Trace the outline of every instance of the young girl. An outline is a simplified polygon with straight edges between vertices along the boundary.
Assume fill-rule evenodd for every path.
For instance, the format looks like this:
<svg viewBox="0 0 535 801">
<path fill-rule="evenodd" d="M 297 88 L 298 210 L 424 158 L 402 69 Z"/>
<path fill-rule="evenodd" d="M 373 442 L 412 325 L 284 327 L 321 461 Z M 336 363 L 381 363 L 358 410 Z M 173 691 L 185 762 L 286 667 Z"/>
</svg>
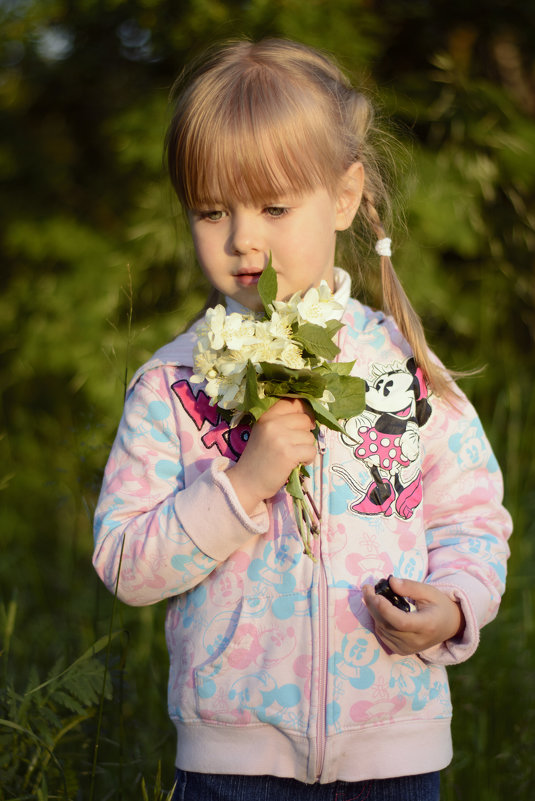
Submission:
<svg viewBox="0 0 535 801">
<path fill-rule="evenodd" d="M 466 660 L 477 648 L 480 627 L 495 617 L 504 585 L 510 518 L 501 505 L 501 475 L 473 408 L 426 346 L 421 326 L 396 278 L 378 210 L 385 204 L 384 189 L 368 139 L 372 113 L 368 102 L 324 55 L 300 44 L 271 40 L 232 43 L 209 55 L 181 80 L 166 145 L 171 179 L 189 220 L 199 264 L 229 311 L 261 309 L 257 284 L 271 256 L 281 300 L 326 280 L 341 305 L 340 361 L 354 361 L 353 373 L 366 380 L 366 408 L 359 417 L 343 421 L 346 434 L 320 429 L 319 436 L 303 401 L 281 399 L 252 427 L 230 427 L 199 385 L 191 382 L 196 326 L 156 353 L 134 376 L 106 472 L 96 517 L 94 565 L 106 586 L 128 604 L 142 605 L 168 599 L 166 631 L 170 657 L 169 712 L 178 732 L 176 799 L 251 801 L 258 799 L 348 799 L 426 801 L 438 799 L 438 772 L 451 761 L 450 700 L 445 666 Z M 334 266 L 336 234 L 352 225 L 355 217 L 371 229 L 380 255 L 386 316 L 350 298 L 350 276 Z M 285 483 L 293 467 L 309 465 L 310 490 L 322 515 L 313 560 L 305 556 Z M 389 576 L 393 592 L 413 599 L 414 611 L 404 612 L 373 591 L 379 579 Z"/>
</svg>

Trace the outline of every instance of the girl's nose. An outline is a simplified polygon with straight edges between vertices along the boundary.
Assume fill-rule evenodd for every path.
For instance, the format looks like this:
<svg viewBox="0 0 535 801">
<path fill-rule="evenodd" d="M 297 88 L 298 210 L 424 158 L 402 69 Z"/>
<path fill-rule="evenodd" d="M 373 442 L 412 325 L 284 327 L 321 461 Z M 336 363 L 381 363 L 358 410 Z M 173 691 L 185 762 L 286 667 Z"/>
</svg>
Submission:
<svg viewBox="0 0 535 801">
<path fill-rule="evenodd" d="M 245 254 L 253 250 L 261 250 L 260 233 L 258 222 L 255 218 L 254 213 L 243 212 L 233 215 L 231 237 L 231 246 L 233 251 L 238 254 Z"/>
</svg>

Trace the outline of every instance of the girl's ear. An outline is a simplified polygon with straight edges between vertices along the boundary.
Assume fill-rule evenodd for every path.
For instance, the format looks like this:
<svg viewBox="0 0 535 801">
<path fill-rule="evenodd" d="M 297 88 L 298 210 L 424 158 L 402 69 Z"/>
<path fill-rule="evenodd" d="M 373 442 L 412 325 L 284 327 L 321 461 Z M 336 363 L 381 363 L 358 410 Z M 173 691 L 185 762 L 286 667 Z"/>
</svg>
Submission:
<svg viewBox="0 0 535 801">
<path fill-rule="evenodd" d="M 360 204 L 363 190 L 364 180 L 364 169 L 361 162 L 354 162 L 345 172 L 340 181 L 338 194 L 336 200 L 336 231 L 343 231 L 350 227 Z"/>
</svg>

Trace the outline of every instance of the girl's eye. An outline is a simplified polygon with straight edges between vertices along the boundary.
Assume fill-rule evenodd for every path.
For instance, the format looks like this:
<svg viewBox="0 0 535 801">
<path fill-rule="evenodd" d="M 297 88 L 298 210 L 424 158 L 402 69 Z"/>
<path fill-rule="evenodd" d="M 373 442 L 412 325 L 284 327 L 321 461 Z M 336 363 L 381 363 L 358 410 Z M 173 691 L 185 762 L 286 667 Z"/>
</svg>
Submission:
<svg viewBox="0 0 535 801">
<path fill-rule="evenodd" d="M 222 210 L 207 210 L 205 211 L 201 211 L 198 213 L 201 220 L 206 220 L 212 222 L 216 222 L 220 220 L 224 217 L 226 213 Z"/>
<path fill-rule="evenodd" d="M 285 207 L 274 206 L 270 206 L 265 208 L 265 212 L 268 216 L 276 218 L 281 217 L 288 213 L 288 209 Z"/>
</svg>

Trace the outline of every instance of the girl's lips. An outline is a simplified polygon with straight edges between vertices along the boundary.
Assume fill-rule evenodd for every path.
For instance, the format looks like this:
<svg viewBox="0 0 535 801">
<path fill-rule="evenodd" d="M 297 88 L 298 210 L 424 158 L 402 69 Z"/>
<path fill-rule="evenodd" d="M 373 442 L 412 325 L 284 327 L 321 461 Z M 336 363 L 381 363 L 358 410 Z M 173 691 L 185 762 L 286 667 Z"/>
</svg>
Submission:
<svg viewBox="0 0 535 801">
<path fill-rule="evenodd" d="M 255 286 L 258 282 L 263 271 L 259 271 L 257 272 L 245 273 L 241 273 L 236 275 L 236 280 L 240 285 L 244 287 Z"/>
</svg>

